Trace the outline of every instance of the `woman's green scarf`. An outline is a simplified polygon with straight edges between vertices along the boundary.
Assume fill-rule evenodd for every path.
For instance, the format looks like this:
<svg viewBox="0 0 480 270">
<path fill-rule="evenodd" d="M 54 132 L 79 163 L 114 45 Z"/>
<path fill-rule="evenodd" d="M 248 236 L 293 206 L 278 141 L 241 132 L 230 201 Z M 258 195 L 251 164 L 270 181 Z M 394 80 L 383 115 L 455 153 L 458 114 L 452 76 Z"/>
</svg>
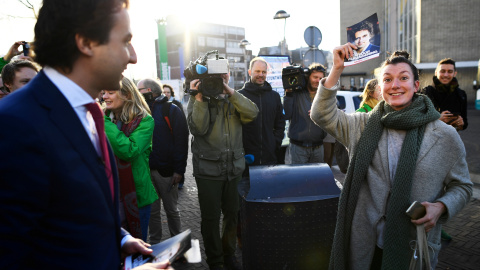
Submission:
<svg viewBox="0 0 480 270">
<path fill-rule="evenodd" d="M 410 203 L 410 196 L 413 175 L 415 171 L 417 158 L 425 130 L 426 124 L 439 118 L 440 114 L 435 109 L 429 98 L 425 95 L 415 94 L 412 103 L 407 107 L 397 112 L 384 101 L 380 102 L 373 110 L 358 143 L 356 150 L 349 165 L 339 203 L 336 227 L 330 262 L 330 269 L 348 269 L 350 238 L 352 231 L 352 222 L 361 185 L 366 182 L 367 172 L 376 150 L 384 128 L 403 130 L 407 131 L 401 150 L 393 185 L 387 207 L 382 266 L 383 269 L 408 269 L 411 256 L 411 251 L 408 238 L 411 224 L 410 219 L 404 214 Z"/>
</svg>

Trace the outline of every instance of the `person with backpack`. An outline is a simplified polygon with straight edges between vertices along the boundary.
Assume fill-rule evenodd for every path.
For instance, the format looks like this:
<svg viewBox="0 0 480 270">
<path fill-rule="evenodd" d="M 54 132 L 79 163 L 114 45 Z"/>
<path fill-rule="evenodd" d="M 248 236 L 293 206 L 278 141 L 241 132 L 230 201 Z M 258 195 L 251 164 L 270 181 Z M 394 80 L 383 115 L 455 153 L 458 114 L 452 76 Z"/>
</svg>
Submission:
<svg viewBox="0 0 480 270">
<path fill-rule="evenodd" d="M 155 244 L 160 242 L 162 238 L 161 204 L 163 201 L 163 206 L 167 217 L 170 236 L 175 236 L 181 232 L 181 223 L 180 212 L 178 208 L 178 190 L 177 185 L 183 177 L 187 165 L 188 149 L 188 141 L 189 133 L 185 116 L 179 107 L 172 103 L 165 95 L 161 94 L 154 101 L 151 107 L 153 117 L 155 122 L 152 143 L 152 152 L 150 155 L 150 160 L 151 178 L 159 198 L 159 199 L 152 204 L 151 215 L 149 226 L 150 243 Z M 154 79 L 149 81 L 159 85 Z M 154 89 L 163 89 L 160 85 Z"/>
</svg>

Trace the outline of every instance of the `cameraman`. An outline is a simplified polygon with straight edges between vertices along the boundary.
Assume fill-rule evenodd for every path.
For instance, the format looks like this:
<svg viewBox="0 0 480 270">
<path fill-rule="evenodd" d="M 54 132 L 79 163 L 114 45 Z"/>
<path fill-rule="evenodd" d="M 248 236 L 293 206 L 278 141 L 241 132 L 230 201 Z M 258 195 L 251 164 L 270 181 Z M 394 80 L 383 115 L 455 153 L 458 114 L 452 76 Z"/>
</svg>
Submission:
<svg viewBox="0 0 480 270">
<path fill-rule="evenodd" d="M 288 136 L 290 139 L 290 143 L 286 151 L 285 160 L 285 164 L 293 164 L 316 163 L 323 162 L 324 157 L 323 140 L 328 134 L 310 119 L 310 111 L 314 97 L 315 97 L 320 80 L 326 76 L 326 70 L 323 65 L 316 63 L 312 63 L 309 67 L 309 74 L 306 88 L 298 90 L 286 89 L 286 94 L 284 98 L 284 107 L 286 120 L 290 120 L 288 131 Z"/>
<path fill-rule="evenodd" d="M 223 93 L 216 97 L 206 97 L 198 90 L 201 84 L 198 79 L 192 80 L 190 84 L 190 90 L 196 90 L 197 94 L 189 99 L 187 110 L 187 122 L 193 137 L 191 148 L 192 152 L 193 174 L 195 178 L 198 190 L 198 196 L 201 213 L 201 230 L 208 264 L 210 269 L 241 269 L 235 257 L 236 237 L 239 203 L 237 184 L 241 178 L 245 167 L 245 153 L 242 141 L 242 124 L 248 123 L 254 120 L 258 114 L 258 110 L 255 104 L 238 92 L 227 86 L 230 76 L 228 73 L 223 75 Z M 223 215 L 223 230 L 220 234 L 220 221 L 221 211 Z M 216 92 L 209 89 L 205 92 Z"/>
</svg>

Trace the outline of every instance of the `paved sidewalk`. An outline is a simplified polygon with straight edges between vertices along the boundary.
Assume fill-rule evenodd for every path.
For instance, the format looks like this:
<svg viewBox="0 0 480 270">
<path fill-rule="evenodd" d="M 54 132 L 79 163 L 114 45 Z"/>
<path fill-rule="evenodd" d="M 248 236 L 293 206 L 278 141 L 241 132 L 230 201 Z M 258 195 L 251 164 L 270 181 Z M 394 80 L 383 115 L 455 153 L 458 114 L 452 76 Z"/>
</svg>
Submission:
<svg viewBox="0 0 480 270">
<path fill-rule="evenodd" d="M 436 269 L 446 270 L 447 269 L 480 269 L 480 188 L 477 184 L 475 187 L 474 198 L 461 212 L 448 223 L 444 225 L 445 230 L 454 238 L 450 243 L 444 243 L 439 256 L 439 262 Z M 180 263 L 176 262 L 173 266 L 177 270 L 208 269 L 200 229 L 200 212 L 198 202 L 196 185 L 192 175 L 191 154 L 190 154 L 188 162 L 184 188 L 179 193 L 179 206 L 182 218 L 182 229 L 191 229 L 193 238 L 199 239 L 202 255 L 202 262 L 197 264 Z M 162 209 L 163 236 L 167 238 L 168 232 L 168 227 L 165 216 Z M 344 175 L 334 168 L 334 177 L 342 183 Z M 241 263 L 241 251 L 237 248 L 237 257 Z"/>
</svg>

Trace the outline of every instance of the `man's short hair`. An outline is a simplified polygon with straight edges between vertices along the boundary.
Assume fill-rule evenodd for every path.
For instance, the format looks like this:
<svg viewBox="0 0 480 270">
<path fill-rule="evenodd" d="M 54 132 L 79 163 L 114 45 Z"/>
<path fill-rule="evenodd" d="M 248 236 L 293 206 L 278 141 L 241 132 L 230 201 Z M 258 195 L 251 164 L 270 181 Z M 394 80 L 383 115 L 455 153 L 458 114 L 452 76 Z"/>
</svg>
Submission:
<svg viewBox="0 0 480 270">
<path fill-rule="evenodd" d="M 150 79 L 144 79 L 143 82 L 144 87 L 146 88 L 150 88 L 154 96 L 159 96 L 162 94 L 162 90 L 163 88 L 162 84 L 156 80 Z"/>
<path fill-rule="evenodd" d="M 438 63 L 437 67 L 443 64 L 450 64 L 454 66 L 454 70 L 456 71 L 456 65 L 454 60 L 450 58 L 445 58 L 441 60 Z"/>
<path fill-rule="evenodd" d="M 8 84 L 13 84 L 15 79 L 15 73 L 19 71 L 20 69 L 25 67 L 30 68 L 38 72 L 38 68 L 30 61 L 26 60 L 14 60 L 16 61 L 12 61 L 6 65 L 4 67 L 2 71 L 1 76 L 3 81 L 3 85 L 8 89 L 9 88 L 5 85 Z"/>
<path fill-rule="evenodd" d="M 373 24 L 371 22 L 367 21 L 364 21 L 359 24 L 359 25 L 354 27 L 353 30 L 353 32 L 354 36 L 356 32 L 364 30 L 368 30 L 368 31 L 372 37 L 374 35 Z"/>
<path fill-rule="evenodd" d="M 175 92 L 172 86 L 168 84 L 163 84 L 162 90 L 163 89 L 166 87 L 170 89 L 171 95 L 173 97 L 175 97 Z"/>
<path fill-rule="evenodd" d="M 129 0 L 44 0 L 38 16 L 37 22 L 34 29 L 35 35 L 35 39 L 33 45 L 35 52 L 35 61 L 42 66 L 47 66 L 63 69 L 67 72 L 71 71 L 73 64 L 81 54 L 77 46 L 75 38 L 77 34 L 94 41 L 104 44 L 109 41 L 109 34 L 115 23 L 114 19 L 114 15 L 122 9 L 128 7 Z"/>
<path fill-rule="evenodd" d="M 265 64 L 267 67 L 268 69 L 268 64 L 266 60 L 264 58 L 260 57 L 257 57 L 253 58 L 250 62 L 249 69 L 251 70 L 255 62 L 259 61 L 265 63 Z"/>
<path fill-rule="evenodd" d="M 322 64 L 318 63 L 314 63 L 310 64 L 308 68 L 309 70 L 309 74 L 310 74 L 314 71 L 319 71 L 323 73 L 324 77 L 326 76 L 326 69 Z"/>
</svg>

